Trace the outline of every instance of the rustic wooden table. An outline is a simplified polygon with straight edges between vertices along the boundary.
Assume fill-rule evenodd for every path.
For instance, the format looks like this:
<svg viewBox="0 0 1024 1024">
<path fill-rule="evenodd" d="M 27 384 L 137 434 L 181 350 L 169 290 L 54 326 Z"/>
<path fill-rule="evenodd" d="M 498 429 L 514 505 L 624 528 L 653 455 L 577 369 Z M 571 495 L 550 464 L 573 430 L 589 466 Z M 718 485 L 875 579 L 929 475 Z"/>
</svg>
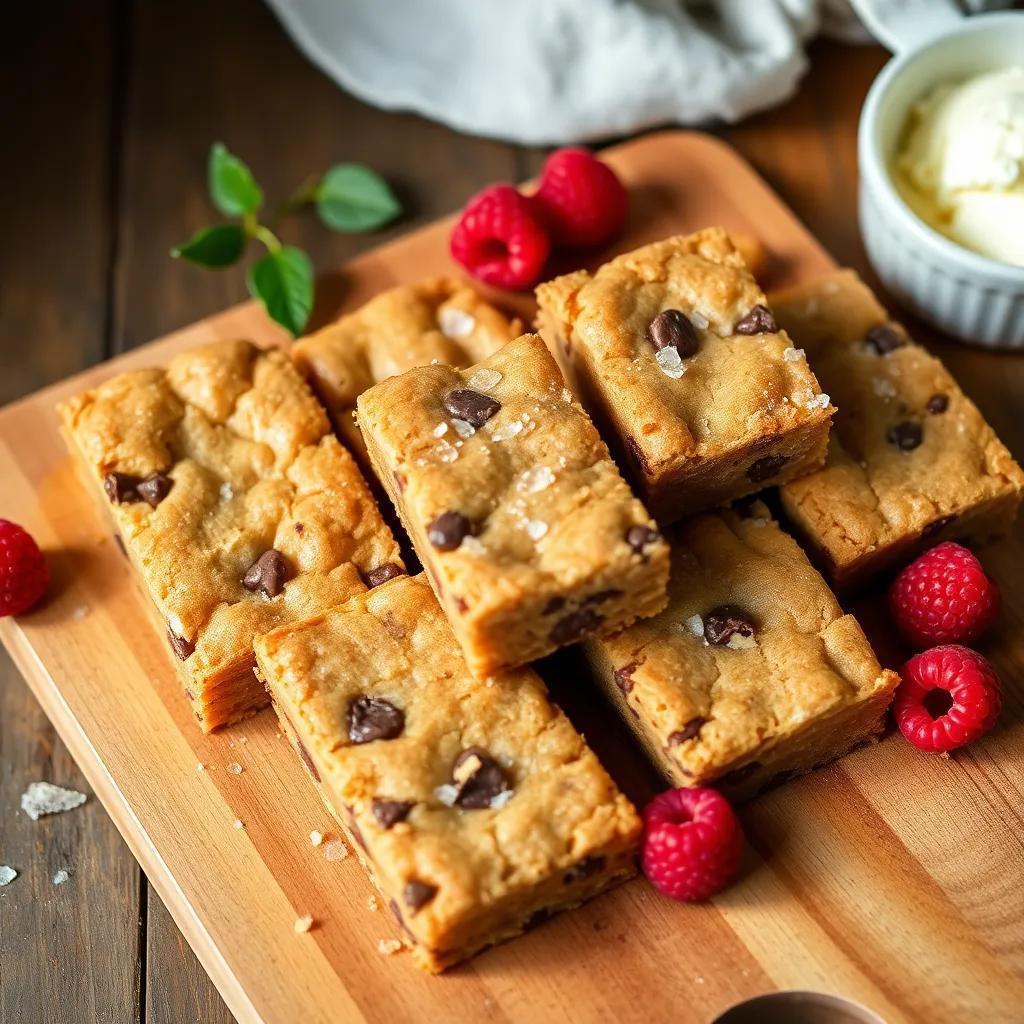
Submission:
<svg viewBox="0 0 1024 1024">
<path fill-rule="evenodd" d="M 3 316 L 0 325 L 0 404 L 244 298 L 240 273 L 205 274 L 168 260 L 168 249 L 209 217 L 204 168 L 208 144 L 219 137 L 249 161 L 270 193 L 283 195 L 312 172 L 344 158 L 367 162 L 394 182 L 409 213 L 393 234 L 457 208 L 473 190 L 493 180 L 526 178 L 540 166 L 543 151 L 465 137 L 413 116 L 376 111 L 343 94 L 299 55 L 267 10 L 254 0 L 131 4 L 124 0 L 96 0 L 82 5 L 20 5 L 6 15 L 8 39 L 18 40 L 18 52 L 0 66 L 8 148 L 1 172 L 5 244 L 0 252 Z M 230 1016 L 97 800 L 40 828 L 14 812 L 26 783 L 42 778 L 85 790 L 84 780 L 4 653 L 0 652 L 0 860 L 18 850 L 22 878 L 0 898 L 0 1022 L 224 1022 Z M 811 50 L 812 68 L 795 100 L 720 133 L 749 159 L 840 261 L 865 268 L 856 222 L 855 127 L 864 92 L 886 58 L 882 50 L 818 43 Z M 1015 414 L 1010 401 L 986 401 L 985 383 L 1001 373 L 1024 377 L 1024 367 L 933 340 L 1000 431 L 1007 431 Z M 311 221 L 298 221 L 285 234 L 309 250 L 319 268 L 332 267 L 381 238 L 332 236 Z M 50 879 L 60 866 L 71 870 L 71 882 L 55 888 Z"/>
</svg>

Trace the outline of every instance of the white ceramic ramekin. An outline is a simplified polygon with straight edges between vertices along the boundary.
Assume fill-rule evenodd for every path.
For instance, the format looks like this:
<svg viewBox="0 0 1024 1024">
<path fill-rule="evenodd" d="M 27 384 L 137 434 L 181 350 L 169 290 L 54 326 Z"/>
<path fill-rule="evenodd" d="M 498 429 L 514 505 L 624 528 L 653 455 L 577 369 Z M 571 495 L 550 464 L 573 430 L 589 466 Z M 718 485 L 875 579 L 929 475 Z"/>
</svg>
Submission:
<svg viewBox="0 0 1024 1024">
<path fill-rule="evenodd" d="M 874 81 L 861 114 L 858 139 L 860 227 L 870 261 L 885 285 L 924 319 L 964 341 L 986 347 L 1024 349 L 1024 269 L 968 251 L 931 228 L 913 213 L 898 193 L 890 174 L 890 167 L 911 106 L 935 85 L 968 77 L 995 68 L 1024 63 L 1024 15 L 1023 11 L 979 15 L 956 22 L 954 27 L 904 49 L 900 37 L 891 33 L 885 41 L 900 50 Z"/>
</svg>

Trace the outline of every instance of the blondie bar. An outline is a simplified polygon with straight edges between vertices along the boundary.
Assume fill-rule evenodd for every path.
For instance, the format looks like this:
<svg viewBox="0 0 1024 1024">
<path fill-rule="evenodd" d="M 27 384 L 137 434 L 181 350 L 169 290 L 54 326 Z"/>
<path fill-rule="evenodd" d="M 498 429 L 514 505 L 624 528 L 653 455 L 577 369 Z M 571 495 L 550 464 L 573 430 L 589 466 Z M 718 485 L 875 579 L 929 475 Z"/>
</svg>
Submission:
<svg viewBox="0 0 1024 1024">
<path fill-rule="evenodd" d="M 428 583 L 421 577 L 396 579 L 304 622 L 284 626 L 255 641 L 258 663 L 285 729 L 412 943 L 419 965 L 437 972 L 492 944 L 518 934 L 539 918 L 577 904 L 634 873 L 633 857 L 641 830 L 637 815 L 565 716 L 549 702 L 542 681 L 528 668 L 500 674 L 483 683 L 470 674 Z"/>
<path fill-rule="evenodd" d="M 64 428 L 93 488 L 113 518 L 121 540 L 157 613 L 195 712 L 205 731 L 228 724 L 265 705 L 268 698 L 253 673 L 252 637 L 282 623 L 306 616 L 335 604 L 363 588 L 360 575 L 371 585 L 403 571 L 398 549 L 351 457 L 332 434 L 325 414 L 287 356 L 235 340 L 216 344 L 175 358 L 167 368 L 127 372 L 60 406 Z"/>
<path fill-rule="evenodd" d="M 356 310 L 293 345 L 292 356 L 331 415 L 337 431 L 352 450 L 361 456 L 364 451 L 354 416 L 357 396 L 374 384 L 411 368 L 436 362 L 461 368 L 487 357 L 520 334 L 520 323 L 510 320 L 462 282 L 452 278 L 436 278 L 387 290 Z"/>
<path fill-rule="evenodd" d="M 832 406 L 805 361 L 793 357 L 793 345 L 776 324 L 764 296 L 728 235 L 720 229 L 710 229 L 688 236 L 670 238 L 616 258 L 591 275 L 582 270 L 538 286 L 539 326 L 547 341 L 572 363 L 576 387 L 654 516 L 663 523 L 807 473 L 824 463 Z"/>
<path fill-rule="evenodd" d="M 901 326 L 892 322 L 867 286 L 851 271 L 843 270 L 773 298 L 773 309 L 838 405 L 826 468 L 780 488 L 784 509 L 838 587 L 856 586 L 874 573 L 909 560 L 922 547 L 951 537 L 979 542 L 1007 532 L 1016 516 L 1024 488 L 1024 473 L 938 359 L 913 342 Z"/>
<path fill-rule="evenodd" d="M 804 772 L 833 759 L 882 730 L 884 714 L 899 680 L 894 672 L 882 670 L 858 623 L 845 613 L 795 541 L 778 528 L 763 504 L 754 500 L 744 512 L 730 510 L 698 516 L 682 524 L 672 535 L 672 570 L 668 608 L 659 615 L 606 638 L 588 641 L 583 649 L 601 683 L 664 775 L 676 786 L 713 785 L 740 799 L 752 795 L 772 782 Z"/>
<path fill-rule="evenodd" d="M 642 505 L 631 493 L 586 414 L 572 398 L 550 353 L 537 335 L 524 335 L 466 372 L 440 365 L 422 367 L 374 386 L 357 400 L 360 424 L 374 468 L 395 503 L 472 670 L 478 676 L 531 661 L 592 632 L 611 630 L 664 607 L 669 553 Z"/>
</svg>

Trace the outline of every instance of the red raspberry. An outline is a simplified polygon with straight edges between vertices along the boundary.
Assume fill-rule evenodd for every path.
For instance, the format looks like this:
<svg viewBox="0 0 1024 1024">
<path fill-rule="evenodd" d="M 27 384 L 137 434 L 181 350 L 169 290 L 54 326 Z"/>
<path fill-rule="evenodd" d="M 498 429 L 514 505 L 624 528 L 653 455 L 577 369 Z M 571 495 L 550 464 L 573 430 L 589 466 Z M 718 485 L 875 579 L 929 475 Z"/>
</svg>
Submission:
<svg viewBox="0 0 1024 1024">
<path fill-rule="evenodd" d="M 944 542 L 932 548 L 901 571 L 890 587 L 889 596 L 891 612 L 897 626 L 909 644 L 918 649 L 945 643 L 968 643 L 974 641 L 992 625 L 999 613 L 1001 602 L 998 587 L 986 575 L 980 563 L 967 548 L 952 542 Z"/>
<path fill-rule="evenodd" d="M 644 810 L 644 839 L 642 862 L 644 872 L 653 885 L 671 898 L 690 901 L 704 900 L 719 892 L 734 878 L 739 868 L 743 849 L 743 832 L 732 807 L 718 791 L 708 788 L 684 788 L 664 792 L 655 797 Z"/>
<path fill-rule="evenodd" d="M 50 577 L 45 559 L 34 539 L 21 527 L 4 519 L 0 519 L 0 617 L 21 614 L 33 606 L 45 592 Z"/>
<path fill-rule="evenodd" d="M 550 250 L 550 242 L 546 231 L 529 200 L 509 184 L 498 184 L 486 188 L 469 200 L 451 235 L 450 248 L 453 258 L 480 280 L 499 287 L 521 290 L 532 286 L 539 280 Z"/>
<path fill-rule="evenodd" d="M 932 752 L 944 752 L 959 748 L 979 738 L 991 729 L 997 719 L 1001 705 L 1001 690 L 999 680 L 990 664 L 978 653 L 960 645 L 943 645 L 912 657 L 903 667 L 903 680 L 895 696 L 893 711 L 898 727 L 908 741 L 921 750 Z"/>
<path fill-rule="evenodd" d="M 587 247 L 600 245 L 612 239 L 621 231 L 627 218 L 629 201 L 627 190 L 610 167 L 584 149 L 560 149 L 549 156 L 544 166 L 539 187 L 533 198 L 540 208 L 554 242 L 567 247 Z"/>
</svg>

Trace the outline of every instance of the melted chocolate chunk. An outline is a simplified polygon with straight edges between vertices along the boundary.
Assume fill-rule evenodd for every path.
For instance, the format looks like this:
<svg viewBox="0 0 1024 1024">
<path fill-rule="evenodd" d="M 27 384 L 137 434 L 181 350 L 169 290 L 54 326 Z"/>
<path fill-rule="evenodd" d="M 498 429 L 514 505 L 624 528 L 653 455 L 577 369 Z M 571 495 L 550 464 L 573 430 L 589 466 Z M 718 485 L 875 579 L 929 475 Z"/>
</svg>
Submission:
<svg viewBox="0 0 1024 1024">
<path fill-rule="evenodd" d="M 452 768 L 452 778 L 458 789 L 458 794 L 454 803 L 465 809 L 479 809 L 488 808 L 496 796 L 511 788 L 509 779 L 500 764 L 481 747 L 473 746 L 463 751 L 454 762 Z"/>
<path fill-rule="evenodd" d="M 432 900 L 436 895 L 438 890 L 436 886 L 417 880 L 413 880 L 406 884 L 403 890 L 403 899 L 406 905 L 415 913 Z"/>
<path fill-rule="evenodd" d="M 657 542 L 660 538 L 658 532 L 645 525 L 634 525 L 629 528 L 625 538 L 628 545 L 638 554 L 642 554 L 645 548 Z"/>
<path fill-rule="evenodd" d="M 748 467 L 746 472 L 747 478 L 756 483 L 764 482 L 774 477 L 789 460 L 788 456 L 776 454 L 759 458 Z"/>
<path fill-rule="evenodd" d="M 922 532 L 922 537 L 929 538 L 939 533 L 948 525 L 956 519 L 956 515 L 947 515 L 938 518 L 927 525 Z"/>
<path fill-rule="evenodd" d="M 715 607 L 704 616 L 704 635 L 708 643 L 718 646 L 728 646 L 736 638 L 753 639 L 755 627 L 749 616 L 741 609 L 734 605 L 727 605 Z"/>
<path fill-rule="evenodd" d="M 949 406 L 949 396 L 943 393 L 936 393 L 929 398 L 926 404 L 926 409 L 930 414 L 937 415 L 946 412 Z"/>
<path fill-rule="evenodd" d="M 382 828 L 387 830 L 406 819 L 415 805 L 413 801 L 400 801 L 377 798 L 373 798 L 371 806 L 373 815 Z"/>
<path fill-rule="evenodd" d="M 560 596 L 553 596 L 546 604 L 542 612 L 543 615 L 549 615 L 554 614 L 561 610 L 566 604 L 565 598 Z"/>
<path fill-rule="evenodd" d="M 670 746 L 675 746 L 688 741 L 698 735 L 702 727 L 706 722 L 705 718 L 698 716 L 687 722 L 682 729 L 671 733 L 668 738 Z"/>
<path fill-rule="evenodd" d="M 603 623 L 605 617 L 589 608 L 581 608 L 568 614 L 554 624 L 549 635 L 551 642 L 559 646 L 575 642 L 596 629 Z"/>
<path fill-rule="evenodd" d="M 179 636 L 168 626 L 167 634 L 168 640 L 174 653 L 179 660 L 184 661 L 195 651 L 195 644 L 186 638 Z"/>
<path fill-rule="evenodd" d="M 366 575 L 366 583 L 371 589 L 380 585 L 392 579 L 405 575 L 404 569 L 399 565 L 392 563 L 387 563 L 370 570 Z"/>
<path fill-rule="evenodd" d="M 866 343 L 874 349 L 877 354 L 884 355 L 904 346 L 907 342 L 900 332 L 890 325 L 886 324 L 880 324 L 869 329 L 865 337 Z"/>
<path fill-rule="evenodd" d="M 403 732 L 405 720 L 404 713 L 388 701 L 380 698 L 363 695 L 351 701 L 348 708 L 347 718 L 348 736 L 355 745 L 373 741 L 394 739 Z"/>
<path fill-rule="evenodd" d="M 261 591 L 269 598 L 275 597 L 281 592 L 288 577 L 288 567 L 283 555 L 275 549 L 271 548 L 264 552 L 247 571 L 242 580 L 243 587 L 251 591 Z"/>
<path fill-rule="evenodd" d="M 483 426 L 501 409 L 501 403 L 492 397 L 468 388 L 459 388 L 448 393 L 443 400 L 443 405 L 447 413 L 452 417 L 466 421 L 476 428 Z"/>
<path fill-rule="evenodd" d="M 154 508 L 165 498 L 172 488 L 173 482 L 170 478 L 161 473 L 153 473 L 137 484 L 136 490 L 139 497 Z"/>
<path fill-rule="evenodd" d="M 583 599 L 582 604 L 586 606 L 600 604 L 623 595 L 623 591 L 615 588 L 610 588 L 592 594 Z"/>
<path fill-rule="evenodd" d="M 566 873 L 563 878 L 564 884 L 568 885 L 583 881 L 604 869 L 607 860 L 602 856 L 597 855 L 583 858 Z"/>
<path fill-rule="evenodd" d="M 647 338 L 657 351 L 670 347 L 675 348 L 681 358 L 689 357 L 696 353 L 699 346 L 699 337 L 693 325 L 683 312 L 675 309 L 667 309 L 658 314 L 647 327 Z"/>
<path fill-rule="evenodd" d="M 764 304 L 757 304 L 742 318 L 738 321 L 735 327 L 735 333 L 745 335 L 754 335 L 766 333 L 774 333 L 778 330 L 776 322 L 772 313 Z"/>
<path fill-rule="evenodd" d="M 734 785 L 744 781 L 757 772 L 762 766 L 760 762 L 755 760 L 748 763 L 723 775 L 718 781 L 723 785 Z"/>
<path fill-rule="evenodd" d="M 137 490 L 140 478 L 132 475 L 118 472 L 110 472 L 105 475 L 103 483 L 104 489 L 111 503 L 119 504 L 124 503 L 132 503 L 141 500 Z"/>
<path fill-rule="evenodd" d="M 888 442 L 902 451 L 911 451 L 920 446 L 923 440 L 923 429 L 920 423 L 908 420 L 896 424 L 889 428 L 887 435 Z"/>
<path fill-rule="evenodd" d="M 624 695 L 628 695 L 633 688 L 634 682 L 632 678 L 632 674 L 638 666 L 638 663 L 632 662 L 614 671 L 613 676 L 616 686 L 621 690 Z"/>
<path fill-rule="evenodd" d="M 439 515 L 428 525 L 427 530 L 428 539 L 435 548 L 441 551 L 449 551 L 456 550 L 461 544 L 464 538 L 472 533 L 472 525 L 469 519 L 459 511 L 448 511 Z"/>
<path fill-rule="evenodd" d="M 638 442 L 633 437 L 626 437 L 626 443 L 629 453 L 640 472 L 645 477 L 651 476 L 651 470 L 646 458 Z"/>
</svg>

